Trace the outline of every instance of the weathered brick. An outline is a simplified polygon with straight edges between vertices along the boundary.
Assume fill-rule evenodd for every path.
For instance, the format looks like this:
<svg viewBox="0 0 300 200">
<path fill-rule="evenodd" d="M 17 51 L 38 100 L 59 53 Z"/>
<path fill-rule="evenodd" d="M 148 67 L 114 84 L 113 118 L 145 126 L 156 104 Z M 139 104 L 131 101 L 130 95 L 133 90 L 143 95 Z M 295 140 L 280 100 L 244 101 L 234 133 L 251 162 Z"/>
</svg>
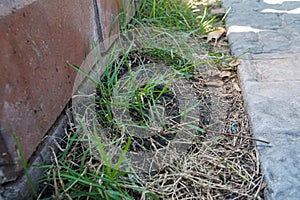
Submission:
<svg viewBox="0 0 300 200">
<path fill-rule="evenodd" d="M 72 95 L 73 83 L 77 72 L 73 68 L 68 65 L 68 62 L 78 65 L 84 60 L 85 56 L 90 50 L 90 37 L 96 37 L 96 28 L 94 24 L 94 9 L 92 0 L 88 1 L 72 0 L 40 0 L 27 5 L 29 1 L 24 1 L 24 5 L 19 7 L 6 15 L 0 17 L 0 67 L 1 71 L 0 82 L 0 129 L 4 144 L 7 153 L 13 162 L 19 163 L 20 158 L 16 150 L 16 146 L 12 134 L 16 134 L 20 143 L 25 159 L 28 160 L 34 152 L 45 135 L 62 111 Z M 7 177 L 7 180 L 14 180 L 20 170 L 20 165 L 15 165 L 15 167 L 1 167 Z M 9 159 L 1 153 L 0 158 L 6 164 L 12 164 Z M 0 7 L 1 12 L 5 8 Z"/>
<path fill-rule="evenodd" d="M 90 39 L 106 40 L 118 32 L 118 23 L 115 19 L 123 6 L 123 0 L 112 1 L 92 0 L 81 1 L 77 0 L 20 0 L 8 1 L 0 1 L 0 68 L 1 72 L 0 81 L 0 164 L 0 184 L 9 181 L 13 181 L 21 173 L 20 158 L 12 135 L 16 134 L 21 146 L 24 158 L 28 161 L 35 152 L 41 142 L 59 115 L 84 77 L 77 72 L 67 62 L 80 66 L 91 49 Z M 127 17 L 132 15 L 134 10 L 127 0 Z M 15 162 L 19 165 L 10 165 Z M 87 67 L 86 71 L 91 70 Z"/>
</svg>

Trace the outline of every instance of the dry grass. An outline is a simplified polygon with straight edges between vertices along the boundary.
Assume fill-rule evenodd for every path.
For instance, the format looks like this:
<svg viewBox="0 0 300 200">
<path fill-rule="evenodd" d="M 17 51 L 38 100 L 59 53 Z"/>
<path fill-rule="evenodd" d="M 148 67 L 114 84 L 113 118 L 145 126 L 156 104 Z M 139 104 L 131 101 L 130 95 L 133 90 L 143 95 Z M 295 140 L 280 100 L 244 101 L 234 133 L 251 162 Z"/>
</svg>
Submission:
<svg viewBox="0 0 300 200">
<path fill-rule="evenodd" d="M 194 141 L 189 150 L 180 156 L 171 158 L 169 163 L 155 175 L 141 176 L 140 181 L 145 188 L 161 197 L 163 199 L 259 199 L 262 178 L 259 167 L 259 160 L 257 151 L 253 145 L 253 139 L 250 134 L 248 121 L 245 112 L 241 92 L 236 89 L 237 77 L 235 71 L 230 71 L 230 77 L 225 78 L 223 87 L 215 88 L 204 87 L 205 79 L 212 78 L 208 75 L 199 80 L 194 80 L 194 87 L 200 97 L 206 97 L 206 109 L 208 115 L 204 117 L 211 120 L 208 124 L 202 126 L 206 131 L 206 135 L 199 138 Z M 215 73 L 222 73 L 221 71 L 215 70 Z"/>
<path fill-rule="evenodd" d="M 149 173 L 145 173 L 142 166 L 134 166 L 130 161 L 130 155 L 126 160 L 122 166 L 121 170 L 126 171 L 130 170 L 133 174 L 129 176 L 125 176 L 121 178 L 126 182 L 131 183 L 122 188 L 135 199 L 150 199 L 144 194 L 149 193 L 153 193 L 160 199 L 261 199 L 262 174 L 260 174 L 258 153 L 253 144 L 253 139 L 249 131 L 249 126 L 243 103 L 242 96 L 237 84 L 238 82 L 236 72 L 230 68 L 222 71 L 214 69 L 200 75 L 191 82 L 196 93 L 203 101 L 201 108 L 205 116 L 200 116 L 201 128 L 205 129 L 206 133 L 197 136 L 191 141 L 189 149 L 184 152 L 179 152 L 170 150 L 163 159 L 152 159 L 153 164 L 161 167 L 157 170 L 153 171 L 149 170 Z M 82 167 L 95 173 L 92 177 L 92 182 L 102 184 L 96 176 L 103 176 L 102 168 L 104 167 L 104 163 L 95 154 L 95 150 L 89 151 L 87 144 L 79 139 L 73 143 L 65 159 L 73 169 Z M 66 181 L 59 176 L 64 170 L 56 160 L 57 166 L 53 172 L 53 184 L 56 197 L 72 198 L 68 191 L 63 191 L 58 188 L 65 188 Z M 108 154 L 113 158 L 120 153 L 118 148 L 112 148 L 111 141 L 107 141 L 109 147 Z M 207 82 L 217 81 L 216 80 L 222 81 L 223 85 L 218 87 L 211 87 L 205 86 Z M 145 192 L 139 192 L 131 189 L 133 181 L 137 188 L 142 188 Z M 84 152 L 88 152 L 83 165 L 78 164 L 83 160 Z M 86 192 L 91 191 L 92 185 L 90 188 L 86 187 Z M 86 122 L 90 123 L 91 115 Z M 221 78 L 222 74 L 227 76 Z M 143 156 L 143 152 L 138 155 Z"/>
<path fill-rule="evenodd" d="M 249 126 L 236 71 L 239 63 L 230 57 L 226 37 L 220 38 L 218 42 L 214 40 L 215 46 L 204 44 L 202 36 L 183 43 L 189 48 L 178 45 L 185 51 L 192 49 L 192 56 L 196 55 L 196 62 L 200 61 L 196 67 L 197 71 L 189 81 L 186 91 L 178 91 L 182 94 L 191 92 L 200 100 L 199 111 L 199 118 L 195 120 L 199 130 L 203 129 L 206 133 L 193 134 L 181 124 L 174 124 L 178 133 L 191 133 L 184 145 L 189 147 L 181 150 L 167 146 L 149 151 L 143 151 L 137 152 L 124 150 L 128 137 L 126 124 L 121 124 L 119 132 L 114 135 L 115 130 L 103 129 L 96 112 L 94 99 L 90 102 L 85 104 L 84 112 L 80 115 L 74 111 L 76 128 L 71 129 L 66 140 L 66 147 L 62 148 L 58 157 L 54 152 L 55 163 L 49 170 L 43 181 L 47 181 L 48 186 L 42 194 L 45 199 L 162 199 L 262 199 L 263 176 L 260 172 L 258 152 L 252 142 L 257 140 L 250 135 Z M 104 152 L 99 151 L 99 141 L 97 145 L 95 133 L 100 137 Z M 163 41 L 161 45 L 168 44 L 167 48 L 172 49 L 176 45 Z M 185 38 L 179 35 L 172 37 L 179 45 L 179 38 Z M 157 36 L 153 44 L 157 46 Z M 123 153 L 127 153 L 125 157 L 119 156 Z M 89 94 L 88 97 L 94 97 L 95 94 Z M 118 166 L 118 159 L 123 162 Z M 148 40 L 144 41 L 148 45 Z M 147 34 L 141 34 L 142 37 Z"/>
</svg>

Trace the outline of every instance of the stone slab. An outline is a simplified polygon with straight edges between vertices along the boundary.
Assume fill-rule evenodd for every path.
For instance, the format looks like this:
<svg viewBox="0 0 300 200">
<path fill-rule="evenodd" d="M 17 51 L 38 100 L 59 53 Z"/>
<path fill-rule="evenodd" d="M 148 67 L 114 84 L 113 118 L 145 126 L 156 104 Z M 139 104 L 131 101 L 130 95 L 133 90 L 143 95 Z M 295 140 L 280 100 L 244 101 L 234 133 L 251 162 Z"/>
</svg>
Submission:
<svg viewBox="0 0 300 200">
<path fill-rule="evenodd" d="M 229 40 L 231 47 L 232 54 L 241 58 L 241 64 L 238 68 L 244 98 L 249 118 L 251 131 L 254 137 L 270 142 L 270 144 L 266 144 L 261 142 L 256 142 L 260 157 L 261 169 L 268 187 L 264 191 L 265 199 L 270 200 L 283 200 L 288 199 L 297 200 L 300 196 L 300 126 L 300 39 L 300 14 L 299 9 L 300 5 L 300 1 L 294 1 L 256 0 L 226 1 L 222 2 L 227 8 L 231 7 L 231 10 L 226 20 Z"/>
<path fill-rule="evenodd" d="M 260 153 L 261 167 L 262 172 L 265 176 L 265 180 L 268 184 L 266 189 L 264 193 L 266 199 L 278 200 L 291 199 L 299 199 L 300 195 L 300 186 L 299 182 L 300 178 L 300 172 L 299 168 L 300 164 L 300 141 L 299 137 L 289 136 L 287 133 L 286 135 L 282 134 L 280 138 L 276 133 L 272 133 L 268 138 L 274 138 L 270 145 L 257 144 L 258 149 Z M 300 135 L 300 130 L 297 134 Z"/>
<path fill-rule="evenodd" d="M 243 94 L 246 104 L 252 133 L 254 137 L 270 142 L 270 146 L 257 142 L 256 144 L 260 154 L 261 169 L 265 176 L 265 180 L 268 186 L 265 192 L 266 199 L 298 199 L 300 186 L 299 182 L 300 167 L 299 169 L 300 145 L 300 72 L 299 54 L 292 54 L 276 53 L 274 54 L 265 54 L 251 55 L 249 60 L 242 60 L 238 70 L 242 86 Z"/>
<path fill-rule="evenodd" d="M 300 84 L 299 82 L 295 82 L 275 83 L 277 82 L 267 83 L 247 82 L 243 84 L 244 96 L 246 100 L 248 113 L 252 126 L 253 135 L 257 137 L 266 132 L 271 134 L 271 138 L 276 134 L 286 134 L 286 132 L 293 133 L 295 137 L 299 137 L 300 129 L 300 96 L 299 92 Z M 273 138 L 274 140 L 279 139 L 277 138 Z"/>
<path fill-rule="evenodd" d="M 268 4 L 267 1 L 261 0 L 257 1 L 255 0 L 227 1 L 223 0 L 223 5 L 230 10 L 226 22 L 228 30 L 228 34 L 229 40 L 232 46 L 232 53 L 236 56 L 242 55 L 244 53 L 265 53 L 280 52 L 284 51 L 289 52 L 299 52 L 300 50 L 299 32 L 300 26 L 300 16 L 297 10 L 291 13 L 291 11 L 300 7 L 300 2 L 285 2 L 281 4 Z"/>
<path fill-rule="evenodd" d="M 251 56 L 251 60 L 244 60 L 240 69 L 240 73 L 244 73 L 243 74 L 243 80 L 248 81 L 250 77 L 258 82 L 296 82 L 300 81 L 300 54 L 260 54 L 259 55 Z M 246 80 L 244 78 L 247 77 Z"/>
</svg>

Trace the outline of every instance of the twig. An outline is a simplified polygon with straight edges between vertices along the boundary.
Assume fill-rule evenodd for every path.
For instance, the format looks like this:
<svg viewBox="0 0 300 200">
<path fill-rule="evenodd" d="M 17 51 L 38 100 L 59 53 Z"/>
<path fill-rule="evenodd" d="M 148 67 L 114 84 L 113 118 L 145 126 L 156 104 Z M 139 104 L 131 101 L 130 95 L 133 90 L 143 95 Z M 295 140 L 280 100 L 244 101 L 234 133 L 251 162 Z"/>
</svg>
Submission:
<svg viewBox="0 0 300 200">
<path fill-rule="evenodd" d="M 263 140 L 250 137 L 246 136 L 239 135 L 227 133 L 223 133 L 221 134 L 231 136 L 238 137 L 246 139 L 260 142 L 268 144 L 270 144 L 270 142 Z"/>
</svg>

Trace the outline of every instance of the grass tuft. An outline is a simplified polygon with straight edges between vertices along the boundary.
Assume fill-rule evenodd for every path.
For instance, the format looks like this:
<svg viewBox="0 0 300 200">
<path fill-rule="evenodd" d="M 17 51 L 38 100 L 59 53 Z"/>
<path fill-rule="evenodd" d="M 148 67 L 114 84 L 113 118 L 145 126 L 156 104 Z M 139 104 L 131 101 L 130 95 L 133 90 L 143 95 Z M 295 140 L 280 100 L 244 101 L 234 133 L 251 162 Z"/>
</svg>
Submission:
<svg viewBox="0 0 300 200">
<path fill-rule="evenodd" d="M 222 23 L 223 17 L 210 15 L 211 9 L 220 7 L 220 1 L 206 0 L 138 0 L 137 5 L 137 13 L 131 19 L 129 24 L 121 23 L 124 33 L 121 38 L 126 41 L 118 43 L 113 46 L 103 72 L 99 75 L 99 79 L 93 78 L 76 65 L 70 65 L 87 77 L 96 88 L 96 95 L 86 95 L 93 98 L 90 104 L 84 105 L 85 109 L 83 113 L 74 112 L 76 127 L 70 131 L 66 139 L 67 145 L 63 151 L 57 155 L 53 152 L 54 164 L 48 167 L 48 171 L 41 181 L 47 183 L 39 199 L 194 199 L 255 199 L 259 193 L 262 180 L 257 163 L 257 154 L 252 145 L 250 136 L 243 136 L 249 134 L 248 125 L 239 91 L 234 90 L 234 85 L 237 84 L 235 59 L 230 56 L 227 44 L 224 40 L 218 41 L 219 45 L 213 46 L 204 42 L 203 37 Z M 115 21 L 125 22 L 128 18 L 124 9 L 118 16 Z M 189 104 L 190 93 L 198 96 L 194 104 Z M 236 123 L 235 133 L 230 132 L 232 122 Z M 179 101 L 176 95 L 186 95 L 185 100 Z M 102 67 L 105 63 L 102 55 L 98 55 Z M 218 88 L 206 87 L 208 82 Z M 197 109 L 201 110 L 196 116 L 192 114 Z M 183 78 L 185 86 L 180 85 Z M 156 74 L 157 67 L 161 73 Z"/>
</svg>

